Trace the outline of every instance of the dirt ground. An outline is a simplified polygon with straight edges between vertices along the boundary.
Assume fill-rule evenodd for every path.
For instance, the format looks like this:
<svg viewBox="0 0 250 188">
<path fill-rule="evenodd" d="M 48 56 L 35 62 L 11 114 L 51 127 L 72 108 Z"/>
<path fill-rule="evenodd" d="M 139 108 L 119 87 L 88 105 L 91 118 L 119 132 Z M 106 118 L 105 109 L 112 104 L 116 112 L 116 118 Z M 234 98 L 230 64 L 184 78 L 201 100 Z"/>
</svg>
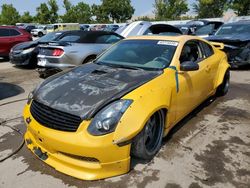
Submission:
<svg viewBox="0 0 250 188">
<path fill-rule="evenodd" d="M 227 188 L 234 187 L 245 188 L 250 187 L 250 76 L 249 71 L 231 71 L 231 86 L 228 95 L 204 103 L 180 123 L 176 127 L 167 138 L 165 138 L 161 150 L 153 160 L 148 163 L 140 161 L 133 160 L 131 170 L 128 174 L 104 180 L 94 181 L 83 181 L 70 177 L 59 172 L 48 166 L 35 157 L 25 146 L 16 154 L 3 162 L 0 162 L 0 188 L 25 188 L 34 187 L 39 188 L 90 187 L 105 187 L 109 188 L 122 187 L 155 187 L 176 188 L 223 187 Z M 7 120 L 6 126 L 0 125 L 0 160 L 13 151 L 19 146 L 22 140 L 22 136 L 11 128 L 19 129 L 23 133 L 26 129 L 21 117 L 24 105 L 29 92 L 42 80 L 38 78 L 38 74 L 34 70 L 17 68 L 2 60 L 0 63 L 0 122 Z"/>
</svg>

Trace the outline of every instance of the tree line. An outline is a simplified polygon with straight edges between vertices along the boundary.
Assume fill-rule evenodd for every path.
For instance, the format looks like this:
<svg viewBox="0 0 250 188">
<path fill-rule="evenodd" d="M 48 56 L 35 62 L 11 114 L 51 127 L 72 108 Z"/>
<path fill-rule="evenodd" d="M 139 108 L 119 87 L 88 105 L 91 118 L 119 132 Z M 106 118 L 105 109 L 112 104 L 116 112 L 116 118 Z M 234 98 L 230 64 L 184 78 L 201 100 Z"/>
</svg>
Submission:
<svg viewBox="0 0 250 188">
<path fill-rule="evenodd" d="M 25 23 L 39 23 L 43 24 L 61 22 L 93 23 L 118 23 L 125 22 L 133 17 L 135 9 L 131 4 L 131 0 L 101 0 L 101 4 L 99 5 L 94 4 L 90 5 L 80 1 L 78 4 L 74 5 L 68 0 L 63 0 L 63 7 L 65 11 L 64 15 L 58 15 L 59 7 L 56 0 L 49 0 L 45 3 L 41 3 L 36 9 L 36 13 L 33 17 L 28 10 L 21 15 L 12 4 L 4 4 L 1 6 L 0 19 L 0 24 L 13 25 L 18 22 Z M 250 0 L 196 0 L 196 2 L 192 4 L 193 11 L 197 14 L 197 18 L 208 18 L 221 17 L 224 11 L 231 9 L 239 16 L 250 15 Z M 150 18 L 146 16 L 138 18 L 139 19 L 148 21 L 157 20 L 173 20 L 186 18 L 189 19 L 190 17 L 185 15 L 189 10 L 187 0 L 155 0 L 154 5 L 153 3 L 155 18 Z"/>
</svg>

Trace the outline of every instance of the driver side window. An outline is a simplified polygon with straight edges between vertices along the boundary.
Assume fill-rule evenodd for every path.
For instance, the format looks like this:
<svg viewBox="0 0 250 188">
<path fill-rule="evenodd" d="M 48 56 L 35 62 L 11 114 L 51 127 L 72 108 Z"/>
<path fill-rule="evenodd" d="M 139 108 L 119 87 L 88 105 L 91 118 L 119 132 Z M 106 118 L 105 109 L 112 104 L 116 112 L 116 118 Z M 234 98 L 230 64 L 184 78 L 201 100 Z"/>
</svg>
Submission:
<svg viewBox="0 0 250 188">
<path fill-rule="evenodd" d="M 203 59 L 204 59 L 204 54 L 203 54 L 200 46 L 198 42 L 199 41 L 188 41 L 184 46 L 182 50 L 181 55 L 179 61 L 180 59 L 180 63 L 182 63 L 186 61 L 190 61 L 198 63 Z"/>
</svg>

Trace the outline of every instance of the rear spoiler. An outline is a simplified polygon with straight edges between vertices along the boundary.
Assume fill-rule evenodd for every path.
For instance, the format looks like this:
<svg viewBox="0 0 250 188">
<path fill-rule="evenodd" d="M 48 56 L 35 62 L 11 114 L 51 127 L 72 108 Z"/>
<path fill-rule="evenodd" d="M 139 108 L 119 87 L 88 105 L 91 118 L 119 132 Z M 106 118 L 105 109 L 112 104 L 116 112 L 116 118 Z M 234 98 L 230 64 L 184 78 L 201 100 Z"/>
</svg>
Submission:
<svg viewBox="0 0 250 188">
<path fill-rule="evenodd" d="M 210 44 L 211 44 L 216 48 L 222 50 L 224 49 L 224 44 L 223 43 L 215 42 L 210 42 Z"/>
</svg>

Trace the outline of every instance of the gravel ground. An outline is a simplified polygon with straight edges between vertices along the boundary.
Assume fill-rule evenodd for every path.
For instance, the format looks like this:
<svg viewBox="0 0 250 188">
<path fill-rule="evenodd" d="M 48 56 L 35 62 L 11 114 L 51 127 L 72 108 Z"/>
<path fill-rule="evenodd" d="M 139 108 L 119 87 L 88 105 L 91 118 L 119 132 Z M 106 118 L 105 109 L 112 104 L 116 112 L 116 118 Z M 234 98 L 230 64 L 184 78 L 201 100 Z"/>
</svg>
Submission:
<svg viewBox="0 0 250 188">
<path fill-rule="evenodd" d="M 34 187 L 38 188 L 51 187 L 55 188 L 70 187 L 142 187 L 140 188 L 149 187 L 184 188 L 188 187 L 192 188 L 205 187 L 236 187 L 245 188 L 250 187 L 250 80 L 250 76 L 249 71 L 232 71 L 230 92 L 226 96 L 205 102 L 175 127 L 171 134 L 166 138 L 160 151 L 154 159 L 148 163 L 132 160 L 132 169 L 128 174 L 104 180 L 94 181 L 82 181 L 68 176 L 58 172 L 36 158 L 25 146 L 16 154 L 3 162 L 0 162 L 0 188 L 13 188 L 17 187 L 22 188 Z M 0 122 L 4 120 L 9 120 L 7 123 L 8 127 L 0 125 L 0 159 L 4 157 L 16 149 L 22 140 L 22 136 L 10 128 L 15 128 L 25 132 L 25 126 L 21 118 L 24 105 L 28 94 L 36 85 L 42 81 L 34 70 L 17 68 L 8 63 L 2 61 L 0 64 Z"/>
</svg>

